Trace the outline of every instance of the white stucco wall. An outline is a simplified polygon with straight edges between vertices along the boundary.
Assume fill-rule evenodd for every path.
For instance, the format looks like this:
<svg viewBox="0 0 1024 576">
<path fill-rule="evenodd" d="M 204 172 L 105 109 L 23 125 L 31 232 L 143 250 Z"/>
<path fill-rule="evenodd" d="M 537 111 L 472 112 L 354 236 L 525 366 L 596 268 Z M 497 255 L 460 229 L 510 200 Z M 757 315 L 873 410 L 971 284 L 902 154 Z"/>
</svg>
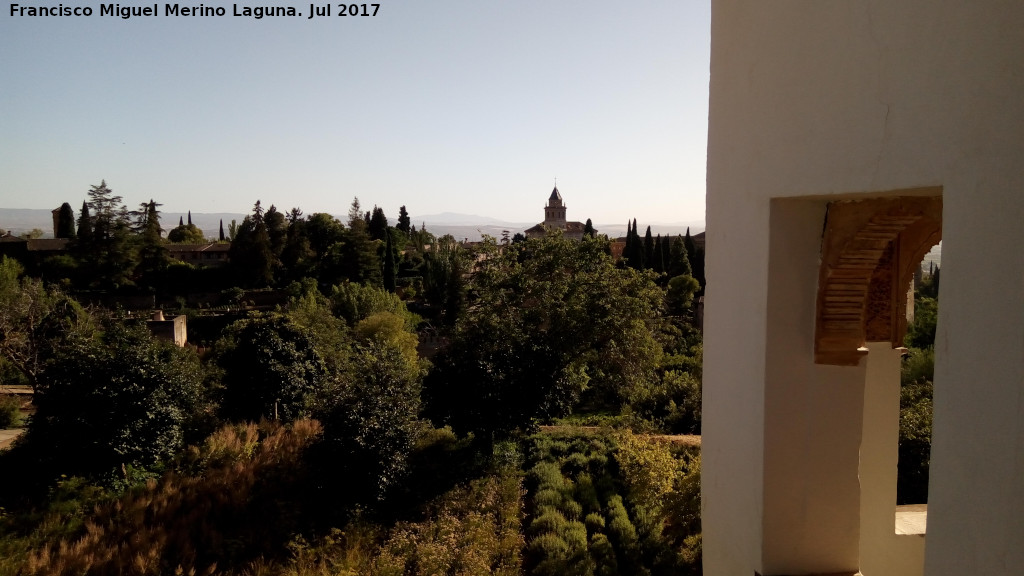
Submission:
<svg viewBox="0 0 1024 576">
<path fill-rule="evenodd" d="M 821 380 L 839 377 L 810 366 L 812 323 L 805 322 L 806 267 L 816 265 L 806 247 L 794 251 L 794 261 L 779 269 L 774 241 L 803 243 L 813 223 L 798 210 L 773 223 L 773 199 L 806 198 L 813 203 L 857 195 L 878 196 L 918 187 L 943 188 L 943 267 L 937 349 L 934 432 L 925 575 L 1020 574 L 1024 563 L 1024 255 L 1017 247 L 1024 223 L 1024 3 L 1016 1 L 892 0 L 712 0 L 712 51 L 709 118 L 703 451 L 704 566 L 707 575 L 807 573 L 829 562 L 808 552 L 817 543 L 812 523 L 823 516 L 822 491 L 811 485 L 781 489 L 780 480 L 820 472 L 799 463 L 818 454 L 814 436 L 829 433 L 828 424 L 812 416 L 795 424 L 783 412 L 801 407 L 821 411 L 837 400 Z M 827 553 L 837 566 L 849 563 L 848 543 Z M 778 327 L 780 310 L 796 312 L 795 325 Z M 799 226 L 779 236 L 773 226 Z"/>
</svg>

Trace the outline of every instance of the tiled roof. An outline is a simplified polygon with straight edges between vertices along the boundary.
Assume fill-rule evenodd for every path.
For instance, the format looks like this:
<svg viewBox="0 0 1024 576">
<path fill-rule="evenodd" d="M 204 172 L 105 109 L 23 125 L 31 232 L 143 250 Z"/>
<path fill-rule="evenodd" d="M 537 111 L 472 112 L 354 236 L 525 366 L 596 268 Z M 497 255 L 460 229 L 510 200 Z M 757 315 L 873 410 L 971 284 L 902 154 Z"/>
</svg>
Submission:
<svg viewBox="0 0 1024 576">
<path fill-rule="evenodd" d="M 169 252 L 179 253 L 188 252 L 226 252 L 230 250 L 230 244 L 228 243 L 212 242 L 214 243 L 200 244 L 169 244 L 167 248 Z"/>
<path fill-rule="evenodd" d="M 47 239 L 32 239 L 28 240 L 27 250 L 31 251 L 60 251 L 66 249 L 70 239 L 66 238 L 49 238 Z"/>
</svg>

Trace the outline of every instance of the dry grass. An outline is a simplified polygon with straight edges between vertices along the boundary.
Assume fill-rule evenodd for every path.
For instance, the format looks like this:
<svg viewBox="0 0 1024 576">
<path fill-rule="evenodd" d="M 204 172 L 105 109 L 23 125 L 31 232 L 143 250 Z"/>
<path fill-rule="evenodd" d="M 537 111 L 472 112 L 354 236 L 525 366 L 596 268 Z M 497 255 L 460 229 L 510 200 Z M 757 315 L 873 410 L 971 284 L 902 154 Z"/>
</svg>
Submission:
<svg viewBox="0 0 1024 576">
<path fill-rule="evenodd" d="M 54 576 L 65 574 L 138 576 L 170 573 L 208 576 L 218 572 L 218 560 L 237 558 L 272 544 L 274 516 L 274 507 L 261 499 L 262 477 L 273 477 L 275 483 L 297 473 L 303 452 L 322 431 L 317 421 L 304 420 L 287 427 L 265 424 L 259 427 L 253 424 L 221 429 L 210 437 L 201 449 L 192 448 L 182 467 L 192 473 L 173 472 L 128 493 L 116 501 L 96 507 L 80 537 L 47 544 L 29 554 L 24 572 L 31 575 Z"/>
</svg>

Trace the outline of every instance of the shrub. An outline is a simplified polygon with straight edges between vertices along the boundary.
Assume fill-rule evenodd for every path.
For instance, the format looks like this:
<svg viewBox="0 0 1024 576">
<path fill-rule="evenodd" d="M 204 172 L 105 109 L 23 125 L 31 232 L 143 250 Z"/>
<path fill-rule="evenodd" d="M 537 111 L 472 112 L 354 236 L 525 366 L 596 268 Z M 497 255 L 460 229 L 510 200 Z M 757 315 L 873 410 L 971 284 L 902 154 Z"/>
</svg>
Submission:
<svg viewBox="0 0 1024 576">
<path fill-rule="evenodd" d="M 376 576 L 410 574 L 492 574 L 500 576 L 518 576 L 521 572 L 521 552 L 523 545 L 521 530 L 522 506 L 522 488 L 520 479 L 511 473 L 495 476 L 471 482 L 468 486 L 452 490 L 431 507 L 429 519 L 418 523 L 399 523 L 382 546 L 371 570 L 341 573 L 368 573 Z"/>
<path fill-rule="evenodd" d="M 553 508 L 545 507 L 543 513 L 534 518 L 530 525 L 530 533 L 540 535 L 546 533 L 551 533 L 560 534 L 566 529 L 568 522 L 563 514 L 559 511 Z"/>
<path fill-rule="evenodd" d="M 19 424 L 21 420 L 21 414 L 20 409 L 21 401 L 15 396 L 4 395 L 0 397 L 0 429 L 13 427 Z"/>
<path fill-rule="evenodd" d="M 143 325 L 127 325 L 117 320 L 109 322 L 101 339 L 75 338 L 62 348 L 43 373 L 34 398 L 37 411 L 31 421 L 26 441 L 40 448 L 62 472 L 91 476 L 110 474 L 117 470 L 122 477 L 127 466 L 144 467 L 170 459 L 183 447 L 186 435 L 203 416 L 202 368 L 194 351 L 154 339 Z"/>
<path fill-rule="evenodd" d="M 605 521 L 604 517 L 597 513 L 590 513 L 585 517 L 584 523 L 588 530 L 593 533 L 601 532 L 605 527 Z"/>
<path fill-rule="evenodd" d="M 549 506 L 557 508 L 561 506 L 563 502 L 563 495 L 559 490 L 545 487 L 539 490 L 534 496 L 533 500 L 536 506 Z"/>
<path fill-rule="evenodd" d="M 259 432 L 253 424 L 221 430 L 201 448 L 190 451 L 183 468 L 201 471 L 195 474 L 170 473 L 129 491 L 115 501 L 100 504 L 84 524 L 84 534 L 48 543 L 32 552 L 23 570 L 26 574 L 41 575 L 76 574 L 141 576 L 193 571 L 212 573 L 216 566 L 239 566 L 263 556 L 280 554 L 296 525 L 297 501 L 303 495 L 301 460 L 306 449 L 321 432 L 318 422 L 303 420 L 287 428 L 271 424 Z M 259 436 L 258 444 L 253 446 L 253 437 Z"/>
<path fill-rule="evenodd" d="M 616 457 L 630 501 L 635 505 L 655 509 L 661 506 L 662 501 L 672 490 L 680 466 L 667 445 L 631 434 L 627 431 L 620 436 Z"/>
<path fill-rule="evenodd" d="M 585 512 L 599 512 L 601 507 L 598 493 L 589 474 L 582 474 L 576 478 L 574 495 L 576 500 Z"/>
</svg>

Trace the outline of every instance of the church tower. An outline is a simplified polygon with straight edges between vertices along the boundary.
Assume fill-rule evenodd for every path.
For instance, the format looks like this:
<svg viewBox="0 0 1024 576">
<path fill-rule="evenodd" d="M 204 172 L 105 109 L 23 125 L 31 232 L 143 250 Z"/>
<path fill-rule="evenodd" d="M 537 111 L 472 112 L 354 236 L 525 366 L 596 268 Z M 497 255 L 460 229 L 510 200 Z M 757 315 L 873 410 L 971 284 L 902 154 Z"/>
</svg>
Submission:
<svg viewBox="0 0 1024 576">
<path fill-rule="evenodd" d="M 545 209 L 544 227 L 566 229 L 566 207 L 563 203 L 563 200 L 556 185 L 552 191 Z"/>
</svg>

